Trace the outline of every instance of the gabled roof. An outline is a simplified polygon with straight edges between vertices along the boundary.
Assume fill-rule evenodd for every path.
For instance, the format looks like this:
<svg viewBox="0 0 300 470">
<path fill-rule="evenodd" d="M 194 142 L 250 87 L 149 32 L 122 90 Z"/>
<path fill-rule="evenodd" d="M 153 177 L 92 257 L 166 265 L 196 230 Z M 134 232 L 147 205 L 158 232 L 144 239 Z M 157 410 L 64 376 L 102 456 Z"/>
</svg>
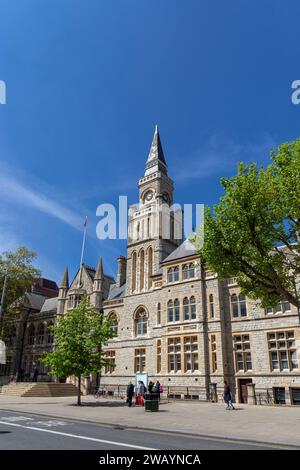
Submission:
<svg viewBox="0 0 300 470">
<path fill-rule="evenodd" d="M 179 259 L 197 255 L 196 249 L 194 245 L 187 239 L 176 248 L 168 257 L 164 259 L 163 264 L 167 262 L 168 262 Z"/>
<path fill-rule="evenodd" d="M 48 298 L 45 296 L 28 292 L 29 293 L 25 293 L 25 300 L 23 305 L 26 307 L 29 307 L 36 310 L 41 310 L 42 307 L 44 303 Z"/>
</svg>

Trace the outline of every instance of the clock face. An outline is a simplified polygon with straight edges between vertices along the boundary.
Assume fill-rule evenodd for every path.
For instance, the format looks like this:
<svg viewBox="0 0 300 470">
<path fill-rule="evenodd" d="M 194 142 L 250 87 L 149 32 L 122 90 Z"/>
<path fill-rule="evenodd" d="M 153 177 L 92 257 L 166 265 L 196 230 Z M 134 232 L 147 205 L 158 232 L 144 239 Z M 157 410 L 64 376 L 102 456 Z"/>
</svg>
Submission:
<svg viewBox="0 0 300 470">
<path fill-rule="evenodd" d="M 163 196 L 163 200 L 166 202 L 170 201 L 169 200 L 168 194 L 166 193 L 164 193 Z"/>
<path fill-rule="evenodd" d="M 145 196 L 145 198 L 148 202 L 149 201 L 152 199 L 153 195 L 152 191 L 148 191 Z"/>
</svg>

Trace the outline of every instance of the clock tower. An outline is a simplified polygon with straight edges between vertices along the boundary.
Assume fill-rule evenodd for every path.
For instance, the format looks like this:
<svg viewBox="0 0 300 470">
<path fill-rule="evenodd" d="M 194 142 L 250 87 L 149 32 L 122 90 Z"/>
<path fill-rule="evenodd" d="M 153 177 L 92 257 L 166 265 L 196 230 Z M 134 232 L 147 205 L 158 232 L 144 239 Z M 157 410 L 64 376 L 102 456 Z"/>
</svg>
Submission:
<svg viewBox="0 0 300 470">
<path fill-rule="evenodd" d="M 139 204 L 130 207 L 128 225 L 128 263 L 127 293 L 131 294 L 146 291 L 152 288 L 152 276 L 159 272 L 162 262 L 179 244 L 182 240 L 182 231 L 174 228 L 174 220 L 176 216 L 173 211 L 173 181 L 168 177 L 167 166 L 162 147 L 159 132 L 156 126 L 150 150 L 146 164 L 145 174 L 139 181 Z"/>
</svg>

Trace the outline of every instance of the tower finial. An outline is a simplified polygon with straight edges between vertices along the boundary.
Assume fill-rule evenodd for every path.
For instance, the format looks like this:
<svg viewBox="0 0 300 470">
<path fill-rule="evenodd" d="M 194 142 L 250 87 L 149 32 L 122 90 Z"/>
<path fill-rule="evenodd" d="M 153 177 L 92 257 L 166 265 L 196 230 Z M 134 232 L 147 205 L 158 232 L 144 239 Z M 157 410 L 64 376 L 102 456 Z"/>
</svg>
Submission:
<svg viewBox="0 0 300 470">
<path fill-rule="evenodd" d="M 62 279 L 60 288 L 63 288 L 68 289 L 69 287 L 69 281 L 68 272 L 68 268 L 66 267 L 64 274 Z"/>
</svg>

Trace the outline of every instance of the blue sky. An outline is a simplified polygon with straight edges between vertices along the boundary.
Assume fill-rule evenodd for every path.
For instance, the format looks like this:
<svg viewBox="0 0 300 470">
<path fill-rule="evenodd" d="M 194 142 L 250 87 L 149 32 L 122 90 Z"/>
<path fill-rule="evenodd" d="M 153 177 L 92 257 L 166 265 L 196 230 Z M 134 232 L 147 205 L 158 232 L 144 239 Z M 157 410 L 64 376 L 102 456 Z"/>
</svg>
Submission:
<svg viewBox="0 0 300 470">
<path fill-rule="evenodd" d="M 299 34 L 300 3 L 296 1 L 242 0 L 177 0 L 0 0 L 1 23 L 0 34 L 0 79 L 5 81 L 7 88 L 7 105 L 0 105 L 0 252 L 24 244 L 38 253 L 38 264 L 45 276 L 59 281 L 67 264 L 72 277 L 79 264 L 83 220 L 86 213 L 89 218 L 85 263 L 95 266 L 99 255 L 103 255 L 105 272 L 115 275 L 117 255 L 125 253 L 125 241 L 99 241 L 95 235 L 97 205 L 103 202 L 116 203 L 120 194 L 128 195 L 130 204 L 137 201 L 137 180 L 143 173 L 155 125 L 158 124 L 170 175 L 175 180 L 175 200 L 181 203 L 216 203 L 221 193 L 220 176 L 235 174 L 238 160 L 268 163 L 270 147 L 299 136 L 300 106 L 293 105 L 290 98 L 292 81 L 300 79 Z"/>
</svg>

